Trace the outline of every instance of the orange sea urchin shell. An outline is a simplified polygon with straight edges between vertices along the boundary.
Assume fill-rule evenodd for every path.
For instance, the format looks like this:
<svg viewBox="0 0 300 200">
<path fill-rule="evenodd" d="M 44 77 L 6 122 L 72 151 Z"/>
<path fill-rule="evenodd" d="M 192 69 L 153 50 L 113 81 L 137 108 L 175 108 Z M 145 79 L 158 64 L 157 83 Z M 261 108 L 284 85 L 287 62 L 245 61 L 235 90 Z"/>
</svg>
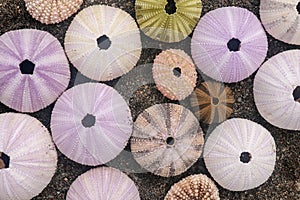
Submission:
<svg viewBox="0 0 300 200">
<path fill-rule="evenodd" d="M 31 16 L 42 23 L 47 24 L 53 24 L 58 23 L 66 19 L 76 12 L 80 7 L 80 6 L 83 2 L 83 0 L 25 0 L 26 6 L 27 11 L 29 12 Z"/>
</svg>

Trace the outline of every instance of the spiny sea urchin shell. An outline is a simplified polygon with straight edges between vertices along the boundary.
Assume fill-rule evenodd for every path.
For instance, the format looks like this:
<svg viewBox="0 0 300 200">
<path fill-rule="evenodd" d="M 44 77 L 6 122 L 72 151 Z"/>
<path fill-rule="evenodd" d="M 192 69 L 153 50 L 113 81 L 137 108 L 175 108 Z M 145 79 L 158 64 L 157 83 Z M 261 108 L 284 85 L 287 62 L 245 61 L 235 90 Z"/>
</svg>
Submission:
<svg viewBox="0 0 300 200">
<path fill-rule="evenodd" d="M 153 68 L 153 77 L 157 87 L 160 92 L 165 96 L 170 99 L 175 100 L 182 100 L 192 93 L 196 84 L 197 77 L 197 73 L 194 65 L 192 60 L 189 55 L 186 54 L 183 50 L 175 49 L 171 49 L 164 51 L 157 55 L 154 61 Z"/>
<path fill-rule="evenodd" d="M 73 20 L 68 29 L 65 36 L 65 47 L 66 53 L 72 64 L 84 75 L 91 79 L 99 81 L 109 81 L 118 77 L 130 71 L 136 64 L 140 57 L 142 45 L 141 46 L 140 32 L 134 19 L 126 12 L 120 9 L 104 5 L 95 5 L 86 8 L 79 12 Z"/>
<path fill-rule="evenodd" d="M 192 31 L 196 25 L 200 17 L 202 9 L 202 5 L 201 0 L 157 0 L 153 1 L 145 0 L 137 0 L 135 4 L 136 15 L 137 21 L 142 31 L 148 36 L 154 39 L 169 43 L 174 42 L 178 42 L 186 38 Z"/>
<path fill-rule="evenodd" d="M 76 12 L 80 7 L 83 2 L 83 0 L 24 0 L 25 2 L 26 8 L 32 17 L 44 24 L 53 24 L 58 23 L 66 19 Z"/>
<path fill-rule="evenodd" d="M 191 99 L 191 105 L 195 111 L 195 115 L 201 117 L 199 118 L 208 124 L 221 122 L 225 120 L 230 116 L 233 111 L 233 103 L 235 102 L 234 97 L 231 90 L 228 86 L 225 86 L 221 83 L 212 81 L 202 82 L 199 87 L 195 89 L 195 95 Z"/>
<path fill-rule="evenodd" d="M 58 97 L 68 86 L 70 78 L 70 74 L 69 63 L 60 42 L 53 36 L 47 32 L 33 29 L 22 29 L 20 30 L 10 31 L 0 36 L 0 101 L 9 107 L 20 112 L 35 112 L 53 103 Z"/>
<path fill-rule="evenodd" d="M 79 163 L 87 165 L 97 165 L 106 163 L 116 157 L 125 147 L 132 132 L 132 121 L 130 109 L 121 95 L 113 88 L 101 83 L 85 83 L 72 88 L 63 93 L 57 101 L 52 112 L 51 121 L 51 127 L 53 139 L 59 150 L 69 158 Z"/>
<path fill-rule="evenodd" d="M 260 0 L 260 17 L 263 24 L 267 32 L 269 32 L 271 35 L 280 40 L 287 43 L 292 44 L 300 45 L 300 1 L 298 0 Z"/>
<path fill-rule="evenodd" d="M 57 155 L 55 147 L 51 139 L 51 137 L 46 127 L 45 127 L 36 119 L 28 115 L 16 113 L 5 113 L 0 115 L 0 192 L 0 200 L 19 200 L 30 199 L 39 194 L 49 183 L 55 172 L 57 163 Z"/>
<path fill-rule="evenodd" d="M 185 171 L 195 163 L 202 153 L 202 147 L 204 142 L 203 133 L 198 121 L 192 112 L 182 106 L 175 104 L 168 103 L 166 104 L 157 104 L 148 108 L 138 116 L 135 122 L 133 134 L 131 140 L 131 151 L 136 161 L 145 169 L 155 174 L 166 177 L 179 175 Z"/>
<path fill-rule="evenodd" d="M 212 180 L 205 175 L 203 174 L 195 174 L 197 175 L 192 175 L 185 178 L 180 181 L 172 186 L 170 190 L 168 192 L 164 200 L 219 200 L 219 194 L 218 189 Z"/>
<path fill-rule="evenodd" d="M 274 140 L 271 134 L 265 128 L 258 124 L 249 120 L 237 118 L 230 119 L 217 126 L 215 130 L 211 133 L 205 143 L 203 157 L 207 168 L 213 179 L 223 187 L 229 190 L 236 191 L 242 191 L 252 189 L 261 185 L 270 177 L 275 167 L 276 155 L 276 148 Z"/>
</svg>

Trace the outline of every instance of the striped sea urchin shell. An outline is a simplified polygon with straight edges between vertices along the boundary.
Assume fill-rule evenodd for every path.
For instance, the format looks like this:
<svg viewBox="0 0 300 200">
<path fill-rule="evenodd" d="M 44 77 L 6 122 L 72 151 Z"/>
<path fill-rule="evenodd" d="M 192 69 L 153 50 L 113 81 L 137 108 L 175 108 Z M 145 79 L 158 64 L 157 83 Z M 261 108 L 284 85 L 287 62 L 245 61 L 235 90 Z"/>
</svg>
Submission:
<svg viewBox="0 0 300 200">
<path fill-rule="evenodd" d="M 135 3 L 135 8 L 137 21 L 142 31 L 148 36 L 154 39 L 169 43 L 174 42 L 178 42 L 184 39 L 192 32 L 198 21 L 200 17 L 202 9 L 202 5 L 201 0 L 158 0 L 154 1 L 144 0 L 137 0 Z M 170 11 L 168 11 L 165 8 L 170 6 Z M 169 13 L 167 13 L 171 11 L 175 13 Z"/>
<path fill-rule="evenodd" d="M 90 170 L 77 178 L 72 184 L 67 194 L 66 199 L 69 200 L 107 200 L 140 200 L 139 193 L 134 183 L 127 175 L 116 169 L 108 167 L 99 167 Z"/>
<path fill-rule="evenodd" d="M 300 45 L 300 4 L 299 0 L 260 0 L 260 16 L 262 23 L 267 31 L 274 37 L 286 43 Z"/>
<path fill-rule="evenodd" d="M 116 90 L 111 87 L 101 83 L 85 83 L 72 88 L 63 93 L 57 101 L 52 112 L 51 121 L 51 127 L 53 139 L 59 150 L 69 158 L 79 163 L 92 166 L 103 164 L 115 158 L 125 147 L 132 132 L 132 126 L 133 124 L 130 110 L 127 104 L 120 94 Z"/>
<path fill-rule="evenodd" d="M 141 46 L 140 32 L 134 19 L 126 12 L 120 9 L 103 5 L 95 5 L 84 9 L 79 13 L 75 17 L 68 29 L 65 36 L 65 47 L 66 53 L 73 65 L 84 75 L 91 79 L 99 81 L 109 81 L 118 77 L 130 71 L 136 64 L 140 57 L 142 45 Z"/>
<path fill-rule="evenodd" d="M 66 19 L 76 12 L 80 7 L 83 2 L 83 0 L 24 0 L 25 2 L 26 8 L 27 10 L 33 18 L 39 21 L 44 24 L 53 24 L 58 23 Z"/>
<path fill-rule="evenodd" d="M 191 46 L 191 50 L 192 56 L 197 67 L 206 75 L 220 82 L 238 82 L 248 77 L 258 69 L 266 57 L 268 48 L 268 43 L 266 34 L 258 18 L 251 12 L 246 9 L 237 7 L 222 7 L 209 12 L 201 18 L 193 34 Z"/>
<path fill-rule="evenodd" d="M 258 124 L 249 120 L 237 118 L 231 119 L 224 122 L 215 129 L 209 136 L 205 143 L 203 157 L 207 168 L 214 180 L 224 188 L 234 191 L 242 191 L 252 189 L 261 185 L 270 177 L 275 167 L 276 155 L 276 148 L 274 140 L 270 133 L 265 128 Z"/>
<path fill-rule="evenodd" d="M 203 174 L 195 174 L 197 175 L 192 175 L 182 179 L 182 180 L 172 186 L 170 190 L 168 192 L 164 200 L 184 200 L 182 199 L 191 200 L 219 200 L 219 194 L 218 189 L 212 180 L 205 175 Z"/>
<path fill-rule="evenodd" d="M 28 115 L 15 113 L 5 113 L 0 115 L 0 192 L 0 200 L 19 200 L 30 199 L 39 194 L 49 183 L 55 172 L 57 163 L 57 153 L 48 130 L 36 119 Z"/>
<path fill-rule="evenodd" d="M 204 142 L 203 133 L 198 121 L 192 112 L 182 106 L 175 104 L 168 103 L 166 104 L 157 104 L 148 108 L 136 118 L 133 134 L 131 138 L 131 151 L 136 161 L 145 169 L 157 175 L 166 177 L 179 175 L 184 172 L 195 163 L 202 153 L 202 147 Z"/>
<path fill-rule="evenodd" d="M 70 73 L 69 64 L 62 47 L 59 41 L 52 35 L 44 31 L 29 29 L 22 29 L 20 30 L 10 31 L 0 36 L 0 101 L 9 107 L 20 112 L 35 112 L 53 103 L 58 97 L 68 86 L 70 78 Z"/>
<path fill-rule="evenodd" d="M 259 112 L 267 121 L 275 126 L 285 129 L 296 130 L 300 130 L 300 122 L 299 118 L 300 108 L 300 60 L 300 50 L 290 50 L 277 54 L 264 63 L 257 73 L 254 80 L 254 88 L 253 90 L 255 103 Z"/>
<path fill-rule="evenodd" d="M 191 101 L 191 106 L 192 106 L 196 116 L 199 117 L 203 121 L 208 124 L 217 123 L 221 122 L 225 120 L 232 114 L 233 110 L 233 103 L 235 102 L 234 97 L 231 90 L 228 86 L 224 86 L 222 83 L 211 81 L 202 82 L 201 85 L 195 89 L 195 95 L 192 96 Z"/>
<path fill-rule="evenodd" d="M 154 61 L 153 68 L 153 77 L 155 82 L 158 89 L 163 95 L 172 100 L 182 100 L 192 93 L 196 84 L 197 77 L 197 73 L 194 65 L 192 60 L 183 50 L 175 49 L 170 49 L 165 51 L 164 51 L 157 55 Z"/>
</svg>

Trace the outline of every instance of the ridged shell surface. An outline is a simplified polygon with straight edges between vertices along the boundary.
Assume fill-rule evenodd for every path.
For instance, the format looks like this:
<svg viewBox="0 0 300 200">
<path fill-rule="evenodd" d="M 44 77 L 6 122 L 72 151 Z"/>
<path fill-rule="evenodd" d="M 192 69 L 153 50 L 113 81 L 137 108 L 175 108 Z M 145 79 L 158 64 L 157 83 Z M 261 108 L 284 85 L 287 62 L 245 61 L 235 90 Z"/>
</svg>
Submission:
<svg viewBox="0 0 300 200">
<path fill-rule="evenodd" d="M 54 107 L 51 118 L 51 127 L 53 139 L 59 150 L 69 158 L 79 163 L 92 166 L 103 164 L 115 158 L 125 147 L 132 132 L 132 128 L 133 124 L 130 110 L 127 104 L 120 94 L 116 90 L 111 87 L 101 83 L 85 83 L 74 87 L 66 91 L 57 101 Z"/>
<path fill-rule="evenodd" d="M 230 88 L 219 82 L 209 81 L 201 83 L 201 85 L 195 89 L 195 95 L 191 99 L 191 106 L 192 106 L 196 116 L 197 116 L 203 121 L 208 124 L 217 123 L 221 122 L 225 120 L 232 114 L 233 110 L 233 103 L 235 102 L 233 94 Z"/>
<path fill-rule="evenodd" d="M 102 5 L 95 5 L 84 9 L 74 18 L 66 33 L 64 42 L 66 53 L 72 64 L 84 75 L 91 79 L 99 81 L 108 81 L 116 78 L 130 71 L 136 64 L 139 59 L 141 52 L 141 45 L 140 32 L 134 19 L 127 13 L 118 8 Z"/>
<path fill-rule="evenodd" d="M 69 64 L 62 47 L 59 41 L 52 35 L 44 31 L 29 29 L 23 29 L 8 32 L 0 36 L 0 101 L 7 106 L 20 112 L 35 112 L 53 103 L 58 97 L 68 86 L 70 78 L 70 73 Z"/>
<path fill-rule="evenodd" d="M 136 161 L 145 169 L 157 175 L 166 177 L 179 175 L 184 172 L 196 162 L 202 153 L 203 142 L 204 143 L 203 133 L 198 121 L 192 112 L 182 106 L 175 104 L 157 104 L 148 108 L 138 116 L 135 122 L 134 130 L 131 139 L 131 151 Z"/>
<path fill-rule="evenodd" d="M 137 188 L 134 183 L 127 175 L 116 169 L 107 167 L 99 167 L 90 170 L 78 177 L 72 184 L 67 194 L 66 199 L 69 200 L 140 200 L 139 193 Z"/>
<path fill-rule="evenodd" d="M 178 42 L 184 39 L 192 32 L 198 21 L 200 17 L 202 9 L 202 5 L 201 0 L 169 0 L 175 4 L 176 9 L 175 9 L 173 14 L 168 14 L 165 7 L 169 4 L 167 0 L 137 0 L 135 3 L 135 8 L 137 21 L 142 31 L 148 36 L 154 39 L 161 41 L 170 43 L 174 42 Z"/>
<path fill-rule="evenodd" d="M 219 200 L 219 194 L 218 189 L 212 180 L 205 175 L 203 174 L 195 174 L 182 179 L 182 180 L 172 186 L 165 197 L 164 200 L 181 200 L 185 199 L 190 200 Z"/>
<path fill-rule="evenodd" d="M 182 100 L 192 93 L 196 84 L 197 77 L 197 73 L 194 65 L 192 60 L 189 55 L 186 54 L 183 50 L 175 49 L 169 49 L 157 55 L 154 61 L 153 68 L 153 77 L 157 87 L 162 94 L 168 98 L 174 100 Z"/>
<path fill-rule="evenodd" d="M 271 34 L 274 37 L 286 43 L 300 45 L 300 4 L 299 0 L 260 0 L 260 17 L 262 22 L 267 32 Z"/>
<path fill-rule="evenodd" d="M 0 163 L 0 200 L 28 200 L 39 194 L 50 182 L 55 172 L 57 163 L 57 153 L 48 130 L 36 119 L 25 114 L 9 113 L 0 114 L 0 155 L 2 158 L 4 154 L 9 156 L 8 168 L 2 168 Z"/>
<path fill-rule="evenodd" d="M 254 122 L 244 119 L 234 118 L 224 122 L 215 129 L 209 136 L 204 146 L 204 151 L 203 155 L 206 167 L 214 180 L 224 188 L 233 191 L 242 191 L 252 189 L 261 185 L 270 177 L 275 167 L 276 155 L 276 148 L 274 140 L 270 133 L 262 126 Z"/>
<path fill-rule="evenodd" d="M 24 0 L 25 2 L 26 8 L 32 17 L 44 24 L 53 24 L 58 23 L 66 19 L 76 12 L 80 7 L 83 2 L 83 0 Z"/>
<path fill-rule="evenodd" d="M 222 7 L 209 12 L 201 18 L 193 34 L 191 46 L 191 50 L 192 56 L 197 67 L 206 75 L 220 82 L 238 82 L 248 77 L 258 69 L 267 55 L 268 45 L 266 34 L 260 22 L 254 14 L 246 9 L 235 7 Z"/>
<path fill-rule="evenodd" d="M 257 73 L 254 80 L 254 100 L 259 112 L 267 121 L 275 126 L 285 129 L 296 130 L 300 130 L 300 122 L 299 118 L 300 108 L 299 98 L 300 92 L 299 88 L 300 84 L 300 50 L 290 50 L 277 54 L 264 63 Z"/>
</svg>

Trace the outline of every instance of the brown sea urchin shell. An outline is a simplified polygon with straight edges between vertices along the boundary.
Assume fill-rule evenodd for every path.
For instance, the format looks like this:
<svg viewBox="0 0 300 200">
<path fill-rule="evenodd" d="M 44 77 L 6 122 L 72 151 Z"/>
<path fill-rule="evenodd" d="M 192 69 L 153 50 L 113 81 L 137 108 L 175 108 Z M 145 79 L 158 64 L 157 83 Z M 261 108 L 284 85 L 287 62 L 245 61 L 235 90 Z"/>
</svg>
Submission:
<svg viewBox="0 0 300 200">
<path fill-rule="evenodd" d="M 167 194 L 164 200 L 181 200 L 185 199 L 190 200 L 220 200 L 219 196 L 218 189 L 212 180 L 205 175 L 203 174 L 198 174 L 196 175 L 192 175 L 185 178 L 173 185 Z"/>
<path fill-rule="evenodd" d="M 157 175 L 167 177 L 179 175 L 185 171 L 195 163 L 201 154 L 204 141 L 203 133 L 198 121 L 192 112 L 180 105 L 168 103 L 166 104 L 157 104 L 147 109 L 137 117 L 131 141 L 131 150 L 136 161 L 145 169 Z"/>
<path fill-rule="evenodd" d="M 32 17 L 44 24 L 53 24 L 58 23 L 66 19 L 76 12 L 80 7 L 80 6 L 83 2 L 83 0 L 25 0 L 26 8 Z"/>
<path fill-rule="evenodd" d="M 195 115 L 200 117 L 201 120 L 208 124 L 221 122 L 225 120 L 230 116 L 233 111 L 232 107 L 234 102 L 235 102 L 234 97 L 230 88 L 225 86 L 221 83 L 212 81 L 208 81 L 202 83 L 195 91 L 195 95 L 191 99 L 191 104 L 194 109 Z"/>
<path fill-rule="evenodd" d="M 153 77 L 157 87 L 160 92 L 165 96 L 170 99 L 175 100 L 182 100 L 192 93 L 196 85 L 197 73 L 194 65 L 192 60 L 189 55 L 186 54 L 183 50 L 175 49 L 170 49 L 165 51 L 164 51 L 157 56 L 154 61 L 153 68 Z"/>
</svg>

